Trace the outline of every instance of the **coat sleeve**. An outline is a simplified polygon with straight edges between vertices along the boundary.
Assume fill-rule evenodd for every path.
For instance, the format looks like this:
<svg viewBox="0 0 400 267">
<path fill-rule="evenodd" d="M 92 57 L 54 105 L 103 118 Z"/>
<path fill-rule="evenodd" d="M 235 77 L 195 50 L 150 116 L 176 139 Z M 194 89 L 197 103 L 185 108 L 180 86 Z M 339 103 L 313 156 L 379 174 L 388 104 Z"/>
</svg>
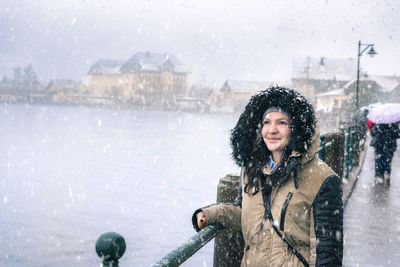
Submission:
<svg viewBox="0 0 400 267">
<path fill-rule="evenodd" d="M 216 223 L 221 224 L 225 228 L 232 230 L 241 230 L 241 207 L 233 204 L 217 204 L 198 210 L 199 211 L 203 211 L 207 220 L 207 225 L 215 224 Z M 198 231 L 197 223 L 198 222 L 194 223 L 196 211 L 192 218 L 194 228 Z"/>
<path fill-rule="evenodd" d="M 198 209 L 193 213 L 192 218 L 192 223 L 194 228 L 197 232 L 201 230 L 198 228 L 196 214 L 203 211 L 205 215 L 207 221 L 207 225 L 215 224 L 216 223 L 221 224 L 225 228 L 233 230 L 241 230 L 241 215 L 242 193 L 242 178 L 239 184 L 238 195 L 235 203 L 220 203 L 214 204 Z"/>
<path fill-rule="evenodd" d="M 343 250 L 343 212 L 342 189 L 342 184 L 340 179 L 337 175 L 332 175 L 325 180 L 318 193 L 313 203 L 314 228 L 316 240 L 316 259 L 315 266 L 342 266 Z"/>
</svg>

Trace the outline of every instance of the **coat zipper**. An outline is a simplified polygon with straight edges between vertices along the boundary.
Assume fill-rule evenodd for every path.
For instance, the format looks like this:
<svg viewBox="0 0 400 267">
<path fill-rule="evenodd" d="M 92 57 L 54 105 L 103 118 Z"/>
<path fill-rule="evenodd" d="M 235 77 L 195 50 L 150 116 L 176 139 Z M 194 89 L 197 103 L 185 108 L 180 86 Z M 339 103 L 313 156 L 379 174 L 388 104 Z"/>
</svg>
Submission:
<svg viewBox="0 0 400 267">
<path fill-rule="evenodd" d="M 281 210 L 280 223 L 280 230 L 283 231 L 284 231 L 284 226 L 286 211 L 290 201 L 293 195 L 293 193 L 291 192 L 289 192 L 285 201 Z"/>
</svg>

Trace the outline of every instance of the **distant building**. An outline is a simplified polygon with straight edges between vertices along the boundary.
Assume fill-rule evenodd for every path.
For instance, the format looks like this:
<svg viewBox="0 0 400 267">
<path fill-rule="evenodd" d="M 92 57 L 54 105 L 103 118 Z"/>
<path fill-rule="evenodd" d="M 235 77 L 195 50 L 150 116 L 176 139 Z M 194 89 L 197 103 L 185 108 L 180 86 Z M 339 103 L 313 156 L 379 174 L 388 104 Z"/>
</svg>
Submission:
<svg viewBox="0 0 400 267">
<path fill-rule="evenodd" d="M 214 91 L 210 92 L 209 97 L 209 102 L 211 110 L 219 110 L 227 112 L 234 112 L 241 111 L 245 106 L 251 97 L 252 96 L 262 90 L 264 90 L 276 84 L 272 82 L 266 81 L 250 81 L 230 80 L 226 80 L 222 86 L 219 91 Z"/>
<path fill-rule="evenodd" d="M 91 95 L 101 97 L 112 97 L 116 102 L 155 106 L 164 106 L 168 107 L 176 103 L 176 98 L 186 95 L 187 85 L 187 72 L 183 69 L 183 65 L 179 59 L 170 54 L 161 54 L 146 52 L 142 53 L 137 53 L 132 57 L 126 61 L 110 60 L 103 59 L 96 62 L 89 70 L 89 91 Z"/>
<path fill-rule="evenodd" d="M 370 80 L 376 81 L 376 82 L 380 87 L 380 97 L 382 102 L 385 102 L 400 103 L 400 77 L 392 75 L 393 76 L 381 75 L 368 75 L 366 78 Z"/>
<path fill-rule="evenodd" d="M 357 82 L 356 79 L 352 79 L 341 88 L 322 93 L 316 95 L 316 110 L 320 118 L 324 118 L 324 124 L 334 124 L 338 127 L 340 122 L 351 121 L 355 108 L 355 98 Z M 378 102 L 386 103 L 391 102 L 395 103 L 400 101 L 399 93 L 400 89 L 400 77 L 393 76 L 369 75 L 364 74 L 360 77 L 359 84 L 359 108 Z M 344 109 L 346 101 L 347 103 L 346 108 Z"/>
<path fill-rule="evenodd" d="M 323 57 L 319 58 L 308 57 L 306 58 L 301 58 L 293 60 L 293 70 L 292 81 L 293 87 L 308 98 L 314 104 L 316 104 L 316 95 L 341 88 L 356 77 L 357 65 L 356 60 L 349 58 L 345 59 L 339 58 L 327 58 Z"/>
<path fill-rule="evenodd" d="M 346 95 L 345 91 L 343 88 L 339 89 L 338 89 L 323 93 L 317 95 L 316 100 L 317 98 L 316 109 L 319 112 L 331 112 L 342 108 L 344 102 L 349 101 L 351 97 L 350 95 Z"/>
<path fill-rule="evenodd" d="M 52 96 L 52 101 L 58 103 L 73 103 L 77 104 L 82 103 L 86 103 L 88 96 L 87 91 L 88 93 L 88 88 L 81 82 L 69 79 L 66 80 L 58 79 L 50 81 L 46 88 L 46 89 Z"/>
<path fill-rule="evenodd" d="M 22 103 L 45 103 L 49 101 L 49 97 L 47 93 L 44 89 L 46 89 L 37 81 L 33 82 L 35 83 L 23 82 L 24 81 L 18 82 L 10 79 L 6 79 L 2 78 L 4 79 L 0 82 L 0 102 L 17 103 L 15 102 Z"/>
<path fill-rule="evenodd" d="M 26 97 L 24 96 L 23 95 L 23 99 L 20 98 L 19 94 L 17 94 L 15 83 L 11 82 L 9 82 L 5 79 L 3 79 L 3 80 L 0 84 L 0 102 L 4 103 L 5 102 L 10 103 L 14 103 L 22 100 L 26 101 Z"/>
</svg>

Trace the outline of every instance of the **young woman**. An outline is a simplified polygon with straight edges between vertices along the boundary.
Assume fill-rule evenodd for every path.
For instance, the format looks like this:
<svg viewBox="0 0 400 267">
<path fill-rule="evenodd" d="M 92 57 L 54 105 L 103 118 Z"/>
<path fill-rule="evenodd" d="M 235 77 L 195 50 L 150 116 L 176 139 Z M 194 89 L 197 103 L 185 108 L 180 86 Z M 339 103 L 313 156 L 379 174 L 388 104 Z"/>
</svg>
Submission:
<svg viewBox="0 0 400 267">
<path fill-rule="evenodd" d="M 312 104 L 295 90 L 279 87 L 272 87 L 252 97 L 240 117 L 231 135 L 231 143 L 234 161 L 241 167 L 241 186 L 237 203 L 212 205 L 195 211 L 192 218 L 194 228 L 198 230 L 210 224 L 218 223 L 227 228 L 241 230 L 245 241 L 244 253 L 241 266 L 341 266 L 343 251 L 343 211 L 341 179 L 323 162 L 316 156 L 319 145 L 319 133 Z"/>
</svg>

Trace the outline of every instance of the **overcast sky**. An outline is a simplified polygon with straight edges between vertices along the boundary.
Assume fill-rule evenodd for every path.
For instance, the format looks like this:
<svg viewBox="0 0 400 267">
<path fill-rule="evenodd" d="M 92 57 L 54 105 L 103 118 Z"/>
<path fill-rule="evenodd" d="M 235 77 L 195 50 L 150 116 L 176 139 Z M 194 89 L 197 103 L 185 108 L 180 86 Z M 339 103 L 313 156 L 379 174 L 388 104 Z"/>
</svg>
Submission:
<svg viewBox="0 0 400 267">
<path fill-rule="evenodd" d="M 400 1 L 396 0 L 334 0 L 246 0 L 241 1 L 229 0 L 139 0 L 1 0 L 0 5 L 0 71 L 11 71 L 15 66 L 31 64 L 42 79 L 65 78 L 81 79 L 85 77 L 91 65 L 101 58 L 127 60 L 136 52 L 172 53 L 181 59 L 190 73 L 191 81 L 221 82 L 226 79 L 269 81 L 289 80 L 292 74 L 292 58 L 305 57 L 321 57 L 356 58 L 358 39 L 365 43 L 374 43 L 378 55 L 372 59 L 366 54 L 361 58 L 361 67 L 370 74 L 400 75 Z"/>
</svg>

